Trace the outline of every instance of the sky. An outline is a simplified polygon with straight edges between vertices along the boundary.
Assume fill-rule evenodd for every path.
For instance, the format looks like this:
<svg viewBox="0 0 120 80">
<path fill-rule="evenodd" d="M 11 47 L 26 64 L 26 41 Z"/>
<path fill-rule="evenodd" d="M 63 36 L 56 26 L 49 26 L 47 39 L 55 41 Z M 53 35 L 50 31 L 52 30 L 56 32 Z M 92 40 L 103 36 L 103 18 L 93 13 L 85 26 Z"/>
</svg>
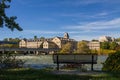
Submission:
<svg viewBox="0 0 120 80">
<path fill-rule="evenodd" d="M 6 9 L 6 12 L 8 16 L 17 16 L 17 20 L 16 21 L 23 29 L 23 31 L 21 32 L 14 30 L 13 32 L 6 28 L 0 28 L 1 35 L 0 36 L 0 40 L 4 39 L 5 38 L 21 38 L 19 39 L 26 38 L 34 38 L 34 36 L 37 36 L 38 38 L 43 37 L 49 38 L 53 37 L 58 36 L 62 37 L 66 31 L 67 33 L 68 31 L 70 38 L 77 40 L 77 41 L 82 40 L 86 40 L 99 39 L 100 36 L 109 36 L 117 38 L 120 37 L 120 0 L 12 0 L 12 1 L 10 4 L 11 7 L 8 9 Z"/>
</svg>

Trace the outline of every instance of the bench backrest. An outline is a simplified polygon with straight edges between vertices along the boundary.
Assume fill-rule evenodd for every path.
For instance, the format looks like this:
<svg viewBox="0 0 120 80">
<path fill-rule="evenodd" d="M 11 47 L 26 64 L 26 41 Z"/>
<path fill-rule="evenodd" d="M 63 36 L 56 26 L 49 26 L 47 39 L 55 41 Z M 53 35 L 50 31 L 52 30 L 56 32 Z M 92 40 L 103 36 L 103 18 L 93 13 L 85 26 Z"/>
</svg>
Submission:
<svg viewBox="0 0 120 80">
<path fill-rule="evenodd" d="M 53 62 L 56 63 L 74 63 L 87 64 L 92 64 L 90 63 L 96 64 L 97 62 L 97 55 L 95 55 L 87 54 L 89 55 L 85 54 L 53 54 Z"/>
</svg>

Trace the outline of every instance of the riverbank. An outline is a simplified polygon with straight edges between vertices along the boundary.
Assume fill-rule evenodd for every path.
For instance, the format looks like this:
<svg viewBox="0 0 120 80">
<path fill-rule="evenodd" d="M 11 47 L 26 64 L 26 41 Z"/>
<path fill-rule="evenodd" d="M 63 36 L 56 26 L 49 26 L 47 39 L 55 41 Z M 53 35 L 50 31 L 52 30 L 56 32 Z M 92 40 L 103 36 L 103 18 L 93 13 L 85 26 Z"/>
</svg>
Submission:
<svg viewBox="0 0 120 80">
<path fill-rule="evenodd" d="M 41 69 L 49 67 L 56 68 L 56 66 L 58 65 L 54 64 L 53 60 L 53 56 L 51 55 L 40 55 L 36 56 L 26 55 L 23 56 L 23 55 L 19 56 L 15 56 L 19 59 L 23 59 L 21 60 L 25 61 L 24 67 L 26 68 L 30 68 Z M 102 63 L 104 63 L 108 56 L 106 55 L 99 55 L 98 57 L 97 64 L 94 64 L 94 68 L 93 66 L 94 70 L 101 70 L 102 66 Z M 85 64 L 84 67 L 85 68 L 88 70 L 91 70 L 91 65 L 87 64 Z M 61 67 L 63 64 L 60 64 Z"/>
<path fill-rule="evenodd" d="M 56 74 L 54 72 L 53 74 L 54 70 L 42 69 L 34 69 L 26 68 L 22 68 L 20 69 L 11 69 L 1 70 L 0 73 L 0 80 L 114 80 L 112 79 L 117 80 L 119 80 L 120 76 L 118 75 L 114 75 L 111 73 L 104 73 L 101 75 L 102 74 L 93 73 L 97 75 L 91 75 L 91 72 L 84 72 L 84 75 L 77 75 L 78 73 L 76 74 Z M 78 72 L 80 73 L 78 74 L 82 74 L 82 72 Z"/>
</svg>

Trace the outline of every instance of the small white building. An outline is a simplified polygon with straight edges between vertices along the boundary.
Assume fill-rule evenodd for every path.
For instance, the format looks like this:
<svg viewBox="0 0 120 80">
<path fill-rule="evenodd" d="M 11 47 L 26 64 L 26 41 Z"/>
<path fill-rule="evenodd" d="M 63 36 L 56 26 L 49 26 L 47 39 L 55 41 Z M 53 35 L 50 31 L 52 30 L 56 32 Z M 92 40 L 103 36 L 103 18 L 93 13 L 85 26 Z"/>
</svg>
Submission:
<svg viewBox="0 0 120 80">
<path fill-rule="evenodd" d="M 100 48 L 100 42 L 90 42 L 88 43 L 89 49 L 94 50 L 99 50 Z"/>
<path fill-rule="evenodd" d="M 19 48 L 26 48 L 27 44 L 25 39 L 22 39 L 19 43 Z"/>
<path fill-rule="evenodd" d="M 28 39 L 30 40 L 24 39 L 22 39 L 19 43 L 19 47 L 22 48 L 41 48 L 43 43 L 44 42 L 40 40 L 36 40 Z"/>
<path fill-rule="evenodd" d="M 54 48 L 58 48 L 58 47 L 54 42 L 48 41 L 44 41 L 43 44 L 43 48 L 46 49 Z"/>
</svg>

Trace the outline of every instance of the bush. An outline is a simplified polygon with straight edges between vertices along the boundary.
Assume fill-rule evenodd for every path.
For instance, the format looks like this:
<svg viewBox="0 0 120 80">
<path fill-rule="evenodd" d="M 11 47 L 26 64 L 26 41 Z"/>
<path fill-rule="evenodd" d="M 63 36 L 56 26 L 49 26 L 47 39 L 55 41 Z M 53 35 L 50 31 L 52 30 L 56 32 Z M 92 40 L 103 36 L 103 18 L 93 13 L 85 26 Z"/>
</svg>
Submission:
<svg viewBox="0 0 120 80">
<path fill-rule="evenodd" d="M 113 54 L 117 51 L 115 50 L 104 49 L 100 49 L 99 52 L 99 54 L 104 55 L 105 55 Z"/>
<path fill-rule="evenodd" d="M 104 64 L 103 62 L 103 66 L 102 70 L 105 71 L 115 72 L 119 72 L 120 70 L 120 51 L 116 51 L 114 54 L 110 54 L 106 60 Z"/>
<path fill-rule="evenodd" d="M 25 62 L 20 59 L 17 59 L 15 54 L 9 53 L 4 53 L 6 54 L 1 54 L 0 57 L 0 67 L 1 69 L 6 68 L 18 68 L 23 67 L 23 65 Z"/>
</svg>

